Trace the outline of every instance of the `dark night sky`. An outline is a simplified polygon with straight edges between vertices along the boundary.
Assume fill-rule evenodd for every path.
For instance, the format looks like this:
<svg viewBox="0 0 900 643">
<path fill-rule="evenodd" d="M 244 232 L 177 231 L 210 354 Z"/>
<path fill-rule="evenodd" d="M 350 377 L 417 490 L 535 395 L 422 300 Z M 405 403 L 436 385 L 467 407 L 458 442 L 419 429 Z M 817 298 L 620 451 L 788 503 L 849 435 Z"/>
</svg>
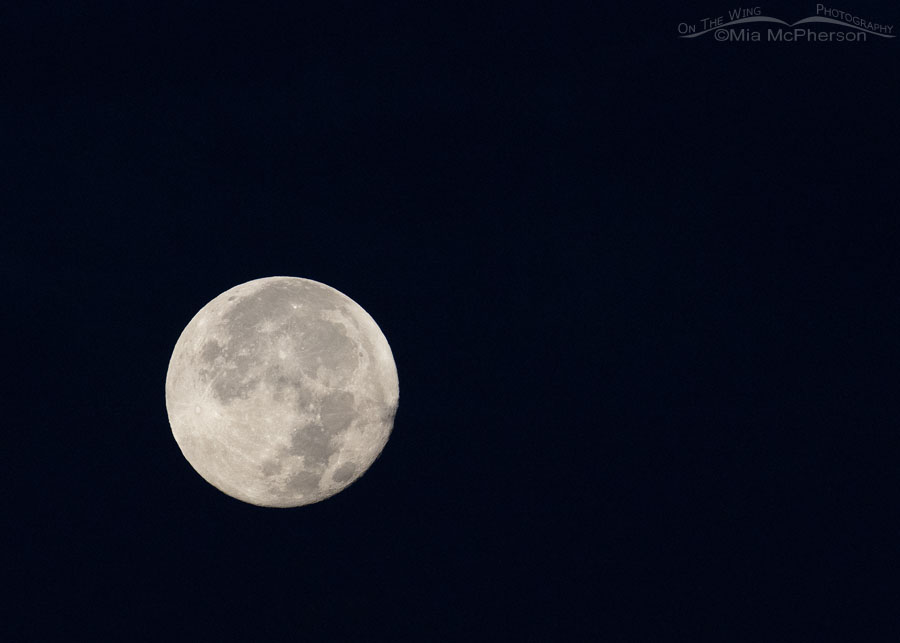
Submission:
<svg viewBox="0 0 900 643">
<path fill-rule="evenodd" d="M 589 3 L 442 3 L 150 3 L 30 2 L 2 12 L 0 71 L 0 267 L 6 331 L 6 582 L 13 590 L 3 640 L 536 640 L 822 640 L 844 628 L 862 642 L 885 633 L 897 592 L 898 258 L 898 39 L 851 43 L 718 43 L 713 38 L 677 39 L 676 24 L 731 9 L 715 2 L 687 8 Z M 392 346 L 400 378 L 400 405 L 391 441 L 362 480 L 326 502 L 293 510 L 266 510 L 231 499 L 204 482 L 183 459 L 168 426 L 163 391 L 168 358 L 183 327 L 204 303 L 238 283 L 274 274 L 313 278 L 348 294 L 376 319 Z M 840 8 L 900 26 L 895 4 L 862 2 Z M 810 15 L 813 3 L 765 12 L 790 21 Z"/>
</svg>

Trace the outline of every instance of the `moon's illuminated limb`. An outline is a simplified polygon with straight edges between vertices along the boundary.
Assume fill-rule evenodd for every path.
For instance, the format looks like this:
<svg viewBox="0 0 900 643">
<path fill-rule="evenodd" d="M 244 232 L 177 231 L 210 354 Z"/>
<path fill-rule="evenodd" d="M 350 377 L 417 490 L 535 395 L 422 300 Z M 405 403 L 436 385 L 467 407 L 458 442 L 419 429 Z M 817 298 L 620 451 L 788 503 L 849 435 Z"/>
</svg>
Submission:
<svg viewBox="0 0 900 643">
<path fill-rule="evenodd" d="M 198 312 L 180 335 L 170 361 L 166 383 L 166 404 L 173 435 L 187 460 L 201 476 L 226 494 L 255 505 L 288 507 L 314 503 L 340 491 L 361 476 L 381 452 L 389 436 L 398 404 L 398 378 L 390 347 L 374 320 L 356 303 L 333 288 L 311 280 L 288 277 L 272 277 L 243 283 L 219 295 Z"/>
</svg>

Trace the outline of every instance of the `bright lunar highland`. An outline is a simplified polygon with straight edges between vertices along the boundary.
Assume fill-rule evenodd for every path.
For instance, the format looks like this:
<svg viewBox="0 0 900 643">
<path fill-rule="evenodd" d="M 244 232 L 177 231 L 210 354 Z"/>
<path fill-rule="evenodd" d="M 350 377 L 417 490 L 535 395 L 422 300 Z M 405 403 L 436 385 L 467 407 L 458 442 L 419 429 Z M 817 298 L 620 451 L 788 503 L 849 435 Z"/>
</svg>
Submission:
<svg viewBox="0 0 900 643">
<path fill-rule="evenodd" d="M 361 476 L 379 455 L 389 438 L 398 404 L 398 377 L 390 347 L 376 323 L 358 304 L 333 288 L 312 280 L 289 277 L 272 277 L 246 282 L 223 293 L 204 306 L 184 329 L 171 356 L 166 381 L 166 404 L 173 435 L 186 459 L 203 478 L 228 495 L 259 506 L 292 507 L 318 502 L 342 490 Z"/>
</svg>

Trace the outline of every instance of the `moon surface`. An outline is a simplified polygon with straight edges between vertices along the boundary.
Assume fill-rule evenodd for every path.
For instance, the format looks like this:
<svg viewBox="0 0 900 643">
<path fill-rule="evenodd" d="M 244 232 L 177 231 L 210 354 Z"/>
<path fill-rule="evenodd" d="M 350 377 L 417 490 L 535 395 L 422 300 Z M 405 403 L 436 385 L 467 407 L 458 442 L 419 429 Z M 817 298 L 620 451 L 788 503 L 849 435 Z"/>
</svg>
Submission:
<svg viewBox="0 0 900 643">
<path fill-rule="evenodd" d="M 213 299 L 196 314 L 179 337 L 170 360 L 166 381 L 166 405 L 172 432 L 185 458 L 204 479 L 233 498 L 260 506 L 293 507 L 317 502 L 338 493 L 359 478 L 379 456 L 391 432 L 399 395 L 397 371 L 388 342 L 373 319 L 352 299 L 323 283 L 294 277 L 269 277 L 240 284 Z"/>
</svg>

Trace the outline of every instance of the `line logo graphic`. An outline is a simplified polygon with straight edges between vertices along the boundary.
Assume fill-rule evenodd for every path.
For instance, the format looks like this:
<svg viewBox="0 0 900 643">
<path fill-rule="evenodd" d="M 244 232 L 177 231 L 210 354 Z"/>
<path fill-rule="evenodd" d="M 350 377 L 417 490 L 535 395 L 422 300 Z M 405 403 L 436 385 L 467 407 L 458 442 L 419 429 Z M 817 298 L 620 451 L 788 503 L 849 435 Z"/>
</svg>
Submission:
<svg viewBox="0 0 900 643">
<path fill-rule="evenodd" d="M 835 9 L 819 3 L 814 15 L 791 22 L 765 14 L 760 6 L 730 9 L 723 15 L 703 18 L 693 23 L 682 22 L 677 25 L 678 38 L 690 39 L 700 38 L 711 34 L 717 42 L 762 42 L 866 42 L 870 39 L 894 39 L 893 25 L 871 20 L 840 9 Z"/>
</svg>

